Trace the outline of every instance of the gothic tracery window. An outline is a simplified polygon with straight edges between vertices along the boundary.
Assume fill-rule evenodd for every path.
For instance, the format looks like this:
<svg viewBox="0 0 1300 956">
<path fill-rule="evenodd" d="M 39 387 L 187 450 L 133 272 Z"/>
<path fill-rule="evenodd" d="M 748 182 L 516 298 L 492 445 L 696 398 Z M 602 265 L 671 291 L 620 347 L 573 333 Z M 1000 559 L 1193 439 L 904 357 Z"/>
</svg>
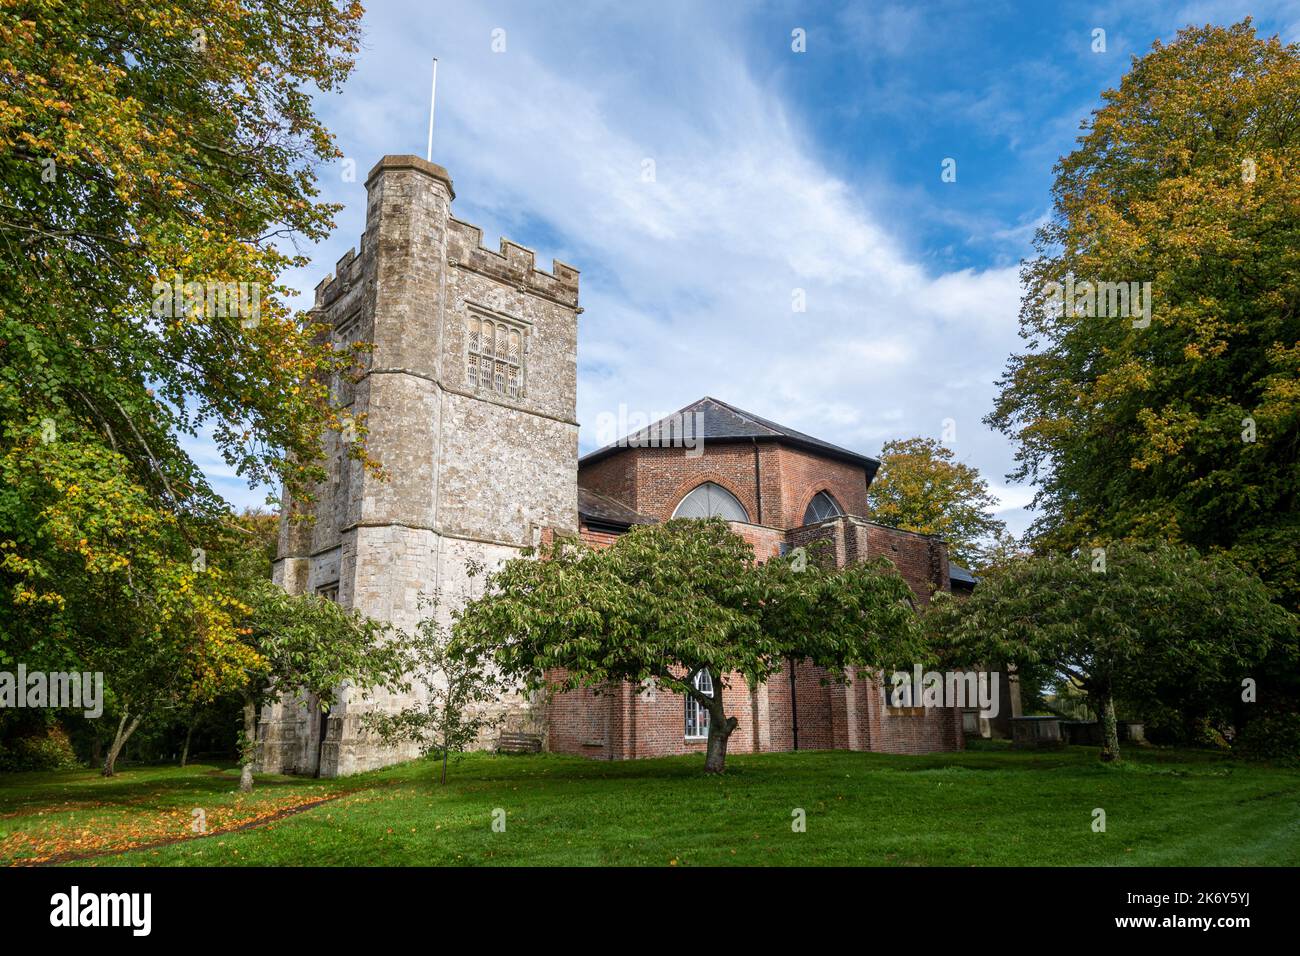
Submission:
<svg viewBox="0 0 1300 956">
<path fill-rule="evenodd" d="M 471 314 L 468 331 L 467 366 L 467 380 L 471 388 L 492 391 L 510 398 L 521 398 L 524 393 L 523 363 L 524 345 L 524 334 L 521 329 L 505 322 Z"/>
<path fill-rule="evenodd" d="M 827 491 L 820 491 L 812 500 L 807 507 L 803 520 L 805 525 L 814 523 L 844 514 L 842 510 L 834 498 Z"/>
</svg>

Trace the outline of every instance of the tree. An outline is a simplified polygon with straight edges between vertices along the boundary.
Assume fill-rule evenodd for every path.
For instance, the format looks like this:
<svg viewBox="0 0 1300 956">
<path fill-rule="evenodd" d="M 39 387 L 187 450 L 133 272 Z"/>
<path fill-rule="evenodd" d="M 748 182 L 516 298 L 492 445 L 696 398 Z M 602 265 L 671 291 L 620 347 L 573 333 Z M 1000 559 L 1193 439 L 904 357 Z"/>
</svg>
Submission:
<svg viewBox="0 0 1300 956">
<path fill-rule="evenodd" d="M 401 632 L 315 594 L 291 595 L 269 581 L 255 583 L 249 590 L 245 629 L 247 643 L 256 653 L 256 664 L 249 668 L 243 688 L 243 733 L 241 741 L 241 791 L 253 788 L 253 769 L 257 756 L 257 720 L 261 703 L 288 694 L 297 694 L 327 710 L 341 686 L 350 685 L 365 693 L 368 688 L 380 686 L 402 687 L 411 662 L 410 643 Z"/>
<path fill-rule="evenodd" d="M 912 610 L 912 592 L 892 568 L 878 563 L 835 572 L 801 555 L 757 567 L 752 548 L 720 519 L 678 520 L 633 529 L 605 551 L 561 539 L 541 550 L 541 560 L 515 558 L 490 577 L 485 595 L 466 606 L 455 628 L 471 659 L 490 661 L 505 679 L 558 691 L 625 681 L 642 684 L 648 681 L 697 701 L 709 714 L 705 770 L 723 772 L 728 740 L 738 721 L 726 712 L 724 690 L 734 680 L 745 680 L 751 687 L 772 677 L 788 659 L 809 659 L 841 676 L 850 666 L 879 667 L 888 662 L 917 659 L 922 650 L 920 625 Z M 705 669 L 712 677 L 713 693 L 704 693 L 694 680 Z"/>
<path fill-rule="evenodd" d="M 1226 552 L 1261 575 L 1277 599 L 1292 610 L 1300 607 L 1300 282 L 1294 251 L 1300 247 L 1300 126 L 1294 118 L 1300 96 L 1300 46 L 1257 37 L 1249 19 L 1230 27 L 1188 28 L 1138 60 L 1085 124 L 1076 149 L 1056 165 L 1053 216 L 1036 237 L 1037 256 L 1023 265 L 1020 331 L 1027 350 L 1010 358 L 989 423 L 1016 440 L 1018 466 L 1010 478 L 1036 482 L 1041 516 L 1032 529 L 1043 549 L 1063 551 L 1119 538 L 1158 538 Z"/>
<path fill-rule="evenodd" d="M 951 557 L 968 568 L 982 565 L 984 550 L 982 542 L 998 538 L 1005 533 L 1005 524 L 990 513 L 999 503 L 989 492 L 987 482 L 974 467 L 954 460 L 953 450 L 932 439 L 918 437 L 887 442 L 882 449 L 880 470 L 869 491 L 872 520 L 891 527 L 940 537 L 948 543 Z"/>
<path fill-rule="evenodd" d="M 312 111 L 311 90 L 334 88 L 348 74 L 357 44 L 359 5 L 317 0 L 178 0 L 165 6 L 56 0 L 0 8 L 0 372 L 0 655 L 37 666 L 72 665 L 102 671 L 128 709 L 115 751 L 145 710 L 186 695 L 208 693 L 239 643 L 227 580 L 200 570 L 228 512 L 177 438 L 209 430 L 228 465 L 254 483 L 283 482 L 302 496 L 323 473 L 318 457 L 323 432 L 347 427 L 346 415 L 328 403 L 328 379 L 354 357 L 332 349 L 309 321 L 288 309 L 279 277 L 303 262 L 285 243 L 327 236 L 335 207 L 316 202 L 315 167 L 339 154 Z"/>
<path fill-rule="evenodd" d="M 437 602 L 427 602 L 429 614 L 420 620 L 412 647 L 413 661 L 411 675 L 429 690 L 427 699 L 395 713 L 366 714 L 366 724 L 387 744 L 410 739 L 420 744 L 424 753 L 437 753 L 441 760 L 441 783 L 446 784 L 448 759 L 451 753 L 462 753 L 477 741 L 483 732 L 498 725 L 504 716 L 491 708 L 499 701 L 501 686 L 496 676 L 480 657 L 467 653 L 454 636 L 452 629 L 443 625 L 436 616 Z"/>
<path fill-rule="evenodd" d="M 1008 660 L 1031 679 L 1052 683 L 1069 680 L 1086 694 L 1090 708 L 1102 718 L 1104 736 L 1102 760 L 1119 758 L 1114 699 L 1168 698 L 1176 687 L 1180 704 L 1192 697 L 1221 699 L 1241 689 L 1241 679 L 1252 676 L 1269 654 L 1281 652 L 1292 662 L 1296 661 L 1297 618 L 1271 601 L 1263 582 L 1222 556 L 1203 557 L 1187 546 L 1116 544 L 1093 553 L 1023 557 L 988 571 L 970 597 L 962 601 L 937 597 L 927 614 L 927 626 L 951 663 L 960 666 L 987 660 Z"/>
</svg>

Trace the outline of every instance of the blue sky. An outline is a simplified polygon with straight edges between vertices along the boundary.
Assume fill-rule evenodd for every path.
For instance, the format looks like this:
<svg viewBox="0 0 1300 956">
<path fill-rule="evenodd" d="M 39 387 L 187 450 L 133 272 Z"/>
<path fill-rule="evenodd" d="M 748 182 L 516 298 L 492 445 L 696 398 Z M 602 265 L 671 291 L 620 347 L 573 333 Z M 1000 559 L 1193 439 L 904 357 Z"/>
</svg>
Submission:
<svg viewBox="0 0 1300 956">
<path fill-rule="evenodd" d="M 1092 3 L 825 3 L 427 2 L 372 0 L 356 71 L 342 92 L 318 97 L 320 113 L 359 172 L 349 183 L 338 166 L 320 170 L 323 198 L 345 204 L 332 238 L 310 249 L 313 266 L 288 277 L 308 306 L 312 288 L 357 241 L 364 226 L 364 174 L 384 153 L 425 153 L 431 56 L 440 58 L 434 160 L 447 167 L 456 185 L 455 216 L 482 226 L 489 248 L 502 235 L 536 250 L 541 267 L 558 258 L 581 270 L 578 409 L 583 452 L 615 436 L 596 435 L 598 416 L 668 413 L 706 394 L 870 455 L 892 437 L 941 436 L 950 419 L 956 456 L 980 469 L 1003 504 L 999 515 L 1018 533 L 1028 524 L 1032 488 L 1006 485 L 1012 445 L 982 424 L 1008 353 L 1017 349 L 1018 265 L 1048 208 L 1053 163 L 1072 146 L 1079 124 L 1140 54 L 1189 23 L 1230 23 L 1252 14 L 1260 31 L 1300 41 L 1300 1 Z M 203 441 L 190 447 L 219 490 L 236 505 L 261 503 L 268 489 L 247 489 Z M 941 181 L 944 159 L 956 160 L 956 182 Z M 806 52 L 791 50 L 795 29 L 806 31 Z M 1095 29 L 1105 30 L 1105 52 L 1092 51 Z M 807 311 L 793 311 L 795 289 L 803 290 Z M 504 31 L 504 52 L 493 51 L 493 31 Z M 654 182 L 644 181 L 645 160 L 654 162 Z"/>
</svg>

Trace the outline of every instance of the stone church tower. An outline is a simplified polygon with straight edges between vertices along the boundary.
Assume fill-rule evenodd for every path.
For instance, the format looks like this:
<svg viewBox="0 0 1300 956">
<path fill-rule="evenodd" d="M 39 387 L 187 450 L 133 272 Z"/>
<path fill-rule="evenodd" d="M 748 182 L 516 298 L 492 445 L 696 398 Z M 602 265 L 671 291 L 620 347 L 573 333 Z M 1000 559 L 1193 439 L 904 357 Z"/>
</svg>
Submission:
<svg viewBox="0 0 1300 956">
<path fill-rule="evenodd" d="M 577 532 L 576 324 L 578 312 L 578 272 L 556 260 L 550 273 L 536 269 L 533 252 L 502 239 L 499 253 L 481 247 L 481 229 L 452 217 L 453 183 L 443 167 L 408 155 L 384 157 L 368 175 L 366 228 L 357 251 L 349 251 L 316 290 L 314 314 L 332 329 L 335 342 L 370 341 L 359 382 L 335 382 L 336 399 L 366 420 L 368 449 L 388 473 L 386 482 L 365 473 L 331 432 L 325 452 L 329 475 L 310 504 L 284 500 L 274 580 L 292 593 L 315 592 L 407 630 L 421 618 L 420 597 L 440 594 L 443 614 L 466 597 L 468 561 L 494 565 L 539 542 L 545 529 L 570 535 Z M 413 757 L 414 747 L 383 748 L 360 727 L 360 715 L 371 708 L 397 709 L 422 695 L 418 687 L 407 697 L 380 692 L 366 699 L 349 687 L 328 715 L 286 699 L 263 713 L 261 770 L 342 775 Z M 506 701 L 515 723 L 535 730 L 540 719 L 525 700 Z M 312 522 L 289 522 L 290 511 L 308 512 Z"/>
</svg>

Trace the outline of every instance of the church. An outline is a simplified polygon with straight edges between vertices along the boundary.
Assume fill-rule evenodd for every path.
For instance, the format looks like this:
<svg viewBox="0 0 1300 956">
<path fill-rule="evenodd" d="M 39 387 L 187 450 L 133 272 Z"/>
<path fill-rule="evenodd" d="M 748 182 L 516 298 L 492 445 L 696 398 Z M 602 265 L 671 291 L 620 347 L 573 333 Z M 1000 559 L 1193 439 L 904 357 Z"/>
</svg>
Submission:
<svg viewBox="0 0 1300 956">
<path fill-rule="evenodd" d="M 438 594 L 440 614 L 473 597 L 472 564 L 493 567 L 557 535 L 577 536 L 594 547 L 607 546 L 634 526 L 679 517 L 723 516 L 763 560 L 815 541 L 827 542 L 841 565 L 882 555 L 894 563 L 923 606 L 936 591 L 968 592 L 975 579 L 950 561 L 943 540 L 876 525 L 868 519 L 868 491 L 880 462 L 707 397 L 654 424 L 579 459 L 576 412 L 579 273 L 559 260 L 540 270 L 530 250 L 503 239 L 495 252 L 482 246 L 482 230 L 452 216 L 453 184 L 445 168 L 412 155 L 391 155 L 380 160 L 367 176 L 366 228 L 359 243 L 316 288 L 313 316 L 337 345 L 367 341 L 358 373 L 333 382 L 335 399 L 367 424 L 367 448 L 387 472 L 383 479 L 365 471 L 333 433 L 323 451 L 328 473 L 310 502 L 284 497 L 274 578 L 291 593 L 313 592 L 408 630 L 428 611 L 421 599 Z M 814 667 L 797 662 L 752 691 L 743 681 L 702 673 L 705 690 L 717 679 L 740 725 L 729 741 L 730 752 L 836 749 L 913 753 L 961 749 L 965 732 L 980 731 L 978 716 L 957 708 L 890 707 L 877 683 L 865 676 L 837 685 Z M 510 733 L 531 738 L 550 751 L 620 759 L 703 751 L 709 715 L 677 694 L 630 685 L 501 700 Z M 383 747 L 363 730 L 361 717 L 370 709 L 400 709 L 422 694 L 346 687 L 328 712 L 289 696 L 263 710 L 259 769 L 336 776 L 379 767 L 417 755 L 414 746 Z"/>
</svg>

